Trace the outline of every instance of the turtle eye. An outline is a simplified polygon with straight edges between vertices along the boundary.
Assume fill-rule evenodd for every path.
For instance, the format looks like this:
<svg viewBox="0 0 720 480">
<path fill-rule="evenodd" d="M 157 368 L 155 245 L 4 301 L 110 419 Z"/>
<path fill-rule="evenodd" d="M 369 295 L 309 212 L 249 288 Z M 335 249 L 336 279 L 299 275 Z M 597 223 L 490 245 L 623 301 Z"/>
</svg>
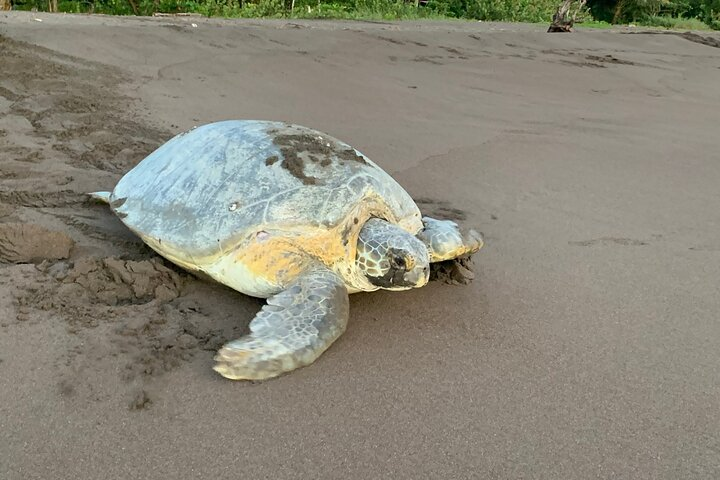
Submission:
<svg viewBox="0 0 720 480">
<path fill-rule="evenodd" d="M 391 256 L 391 264 L 393 268 L 398 269 L 404 269 L 406 266 L 406 261 L 404 257 L 396 254 Z"/>
</svg>

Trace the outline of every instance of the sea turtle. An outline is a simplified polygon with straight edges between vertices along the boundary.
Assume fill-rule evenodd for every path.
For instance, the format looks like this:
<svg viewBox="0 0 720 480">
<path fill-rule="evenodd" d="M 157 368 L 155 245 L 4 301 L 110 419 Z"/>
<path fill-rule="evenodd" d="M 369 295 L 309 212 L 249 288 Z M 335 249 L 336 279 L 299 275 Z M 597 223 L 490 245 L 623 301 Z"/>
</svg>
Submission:
<svg viewBox="0 0 720 480">
<path fill-rule="evenodd" d="M 474 253 L 484 244 L 481 235 L 473 230 L 464 231 L 452 221 L 423 217 L 413 199 L 394 179 L 359 151 L 328 135 L 306 127 L 271 121 L 233 120 L 207 124 L 182 133 L 162 145 L 121 178 L 112 192 L 95 192 L 90 195 L 109 204 L 113 212 L 149 246 L 170 261 L 190 271 L 198 272 L 247 295 L 269 299 L 249 325 L 250 333 L 223 346 L 216 355 L 214 369 L 226 378 L 256 380 L 274 377 L 312 363 L 344 332 L 349 317 L 349 293 L 382 289 L 401 290 L 424 286 L 428 281 L 430 264 Z"/>
</svg>

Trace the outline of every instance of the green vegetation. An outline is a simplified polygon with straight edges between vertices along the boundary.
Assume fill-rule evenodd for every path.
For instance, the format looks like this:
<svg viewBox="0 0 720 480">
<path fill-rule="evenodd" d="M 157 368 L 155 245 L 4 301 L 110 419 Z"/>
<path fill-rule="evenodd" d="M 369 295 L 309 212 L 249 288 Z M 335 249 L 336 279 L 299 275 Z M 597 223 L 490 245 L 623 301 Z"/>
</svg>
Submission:
<svg viewBox="0 0 720 480">
<path fill-rule="evenodd" d="M 647 16 L 642 19 L 642 24 L 647 26 L 681 30 L 711 30 L 710 26 L 696 18 L 688 18 L 665 16 Z"/>
<path fill-rule="evenodd" d="M 576 23 L 576 26 L 581 26 L 586 28 L 605 29 L 610 29 L 616 27 L 613 24 L 605 21 L 596 20 L 592 19 L 588 19 L 586 20 L 580 21 Z"/>
<path fill-rule="evenodd" d="M 631 22 L 644 25 L 668 28 L 689 29 L 706 29 L 711 28 L 720 29 L 720 0 L 618 0 L 614 2 L 606 2 L 607 7 L 612 5 L 612 23 L 618 23 Z"/>
<path fill-rule="evenodd" d="M 410 19 L 449 18 L 475 20 L 548 23 L 561 0 L 197 0 L 13 0 L 15 9 L 53 10 L 78 13 L 100 13 L 122 15 L 151 15 L 156 12 L 169 13 L 196 13 L 207 16 L 240 17 L 328 18 L 351 19 Z M 612 24 L 625 24 L 629 23 L 664 28 L 701 30 L 710 28 L 720 30 L 720 0 L 588 0 L 585 14 L 577 21 L 581 25 L 604 29 Z"/>
</svg>

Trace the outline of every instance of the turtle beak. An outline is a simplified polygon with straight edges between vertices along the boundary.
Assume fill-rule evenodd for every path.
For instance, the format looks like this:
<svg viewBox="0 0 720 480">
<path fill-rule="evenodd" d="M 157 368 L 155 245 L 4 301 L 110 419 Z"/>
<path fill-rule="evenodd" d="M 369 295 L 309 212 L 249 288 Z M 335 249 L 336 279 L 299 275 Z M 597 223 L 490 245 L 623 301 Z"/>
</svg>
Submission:
<svg viewBox="0 0 720 480">
<path fill-rule="evenodd" d="M 415 288 L 419 288 L 424 286 L 428 283 L 429 279 L 430 270 L 429 266 L 425 265 L 425 266 L 418 265 L 410 271 L 405 274 L 405 280 Z"/>
</svg>

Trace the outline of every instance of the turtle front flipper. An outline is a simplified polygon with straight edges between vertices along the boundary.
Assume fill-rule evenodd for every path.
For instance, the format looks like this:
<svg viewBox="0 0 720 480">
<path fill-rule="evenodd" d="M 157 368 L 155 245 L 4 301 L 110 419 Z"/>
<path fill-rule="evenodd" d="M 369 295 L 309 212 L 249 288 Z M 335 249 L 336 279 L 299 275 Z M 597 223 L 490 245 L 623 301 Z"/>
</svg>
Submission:
<svg viewBox="0 0 720 480">
<path fill-rule="evenodd" d="M 312 363 L 345 331 L 349 315 L 348 291 L 342 279 L 325 267 L 316 267 L 304 273 L 285 290 L 269 298 L 267 303 L 250 323 L 250 334 L 228 343 L 220 349 L 215 358 L 214 370 L 226 378 L 238 380 L 261 380 L 274 377 Z"/>
<path fill-rule="evenodd" d="M 439 220 L 428 217 L 423 217 L 424 228 L 416 235 L 427 246 L 430 257 L 430 262 L 434 263 L 457 258 L 477 252 L 483 245 L 483 240 L 482 235 L 473 229 L 463 230 L 454 222 L 449 220 Z"/>
</svg>

